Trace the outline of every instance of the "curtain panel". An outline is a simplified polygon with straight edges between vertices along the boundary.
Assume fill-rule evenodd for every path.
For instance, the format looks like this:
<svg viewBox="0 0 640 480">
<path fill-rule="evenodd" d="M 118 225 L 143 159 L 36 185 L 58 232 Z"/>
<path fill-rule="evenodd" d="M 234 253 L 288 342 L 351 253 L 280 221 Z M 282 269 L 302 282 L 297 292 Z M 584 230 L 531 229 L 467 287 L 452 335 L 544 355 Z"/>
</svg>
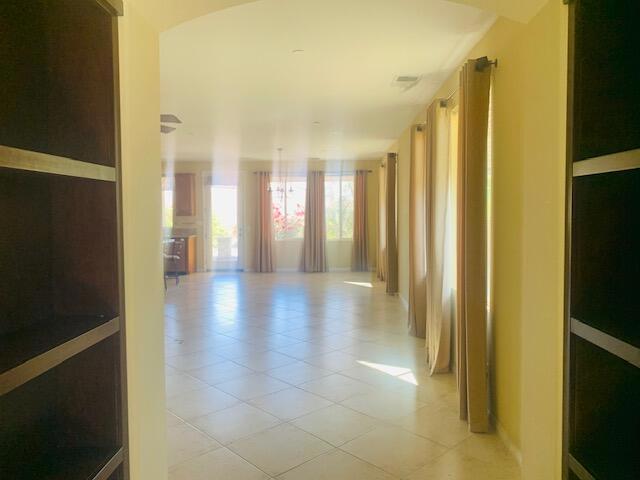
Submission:
<svg viewBox="0 0 640 480">
<path fill-rule="evenodd" d="M 470 60 L 462 67 L 460 83 L 458 166 L 458 222 L 457 227 L 458 239 L 457 338 L 457 363 L 460 400 L 460 415 L 463 420 L 468 420 L 471 432 L 487 432 L 489 427 L 488 409 L 487 340 L 487 147 L 491 68 L 476 70 L 477 60 Z"/>
<path fill-rule="evenodd" d="M 302 251 L 300 270 L 304 272 L 327 272 L 325 213 L 325 176 L 324 172 L 318 171 L 312 171 L 307 174 L 306 200 L 305 213 L 304 236 Z"/>
<path fill-rule="evenodd" d="M 382 281 L 386 281 L 386 172 L 384 164 L 381 164 L 378 170 L 379 181 L 378 184 L 378 243 L 377 262 L 377 278 Z"/>
<path fill-rule="evenodd" d="M 367 188 L 368 172 L 363 170 L 359 170 L 355 172 L 354 181 L 354 209 L 353 232 L 352 259 L 352 271 L 369 271 L 368 219 L 367 200 Z"/>
<path fill-rule="evenodd" d="M 272 207 L 272 201 L 270 188 L 271 176 L 270 172 L 257 172 L 257 210 L 256 215 L 257 221 L 255 237 L 254 270 L 257 272 L 274 272 L 273 244 Z"/>
<path fill-rule="evenodd" d="M 385 271 L 386 275 L 386 292 L 390 294 L 394 294 L 398 293 L 398 261 L 396 215 L 396 185 L 397 157 L 397 153 L 388 153 L 385 167 L 386 171 L 385 176 L 386 181 L 385 194 L 385 209 L 386 219 L 385 223 L 386 249 L 385 259 L 386 263 Z"/>
<path fill-rule="evenodd" d="M 451 164 L 452 160 L 449 154 L 449 125 L 447 111 L 437 100 L 428 109 L 427 133 L 428 139 L 426 173 L 427 188 L 426 203 L 426 270 L 428 274 L 426 280 L 426 341 L 428 366 L 431 374 L 449 371 L 451 351 L 452 305 L 453 286 L 451 280 L 453 267 L 447 258 L 448 251 L 447 240 L 451 241 L 447 234 L 447 217 L 449 209 L 449 192 Z"/>
<path fill-rule="evenodd" d="M 426 125 L 416 125 L 412 127 L 411 134 L 410 167 L 409 202 L 409 272 L 408 325 L 410 334 L 420 338 L 426 338 L 426 289 L 427 273 L 425 256 L 427 247 L 426 199 L 427 193 L 427 162 L 431 161 L 431 152 L 435 147 L 427 135 L 433 122 L 429 111 Z"/>
</svg>

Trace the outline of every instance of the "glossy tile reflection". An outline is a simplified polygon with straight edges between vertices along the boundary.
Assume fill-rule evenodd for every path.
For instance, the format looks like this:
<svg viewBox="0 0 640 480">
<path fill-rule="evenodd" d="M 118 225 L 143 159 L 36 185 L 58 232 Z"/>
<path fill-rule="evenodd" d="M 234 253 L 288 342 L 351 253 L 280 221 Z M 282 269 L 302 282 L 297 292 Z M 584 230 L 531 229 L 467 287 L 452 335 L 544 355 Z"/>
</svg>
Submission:
<svg viewBox="0 0 640 480">
<path fill-rule="evenodd" d="M 424 366 L 424 342 L 406 335 L 406 313 L 397 297 L 385 295 L 384 286 L 366 274 L 338 273 L 324 274 L 274 274 L 226 273 L 189 275 L 167 292 L 165 313 L 167 394 L 171 480 L 264 478 L 297 479 L 327 479 L 474 478 L 473 471 L 505 480 L 519 480 L 518 466 L 495 435 L 472 435 L 457 418 L 455 378 L 451 375 L 429 377 Z"/>
</svg>

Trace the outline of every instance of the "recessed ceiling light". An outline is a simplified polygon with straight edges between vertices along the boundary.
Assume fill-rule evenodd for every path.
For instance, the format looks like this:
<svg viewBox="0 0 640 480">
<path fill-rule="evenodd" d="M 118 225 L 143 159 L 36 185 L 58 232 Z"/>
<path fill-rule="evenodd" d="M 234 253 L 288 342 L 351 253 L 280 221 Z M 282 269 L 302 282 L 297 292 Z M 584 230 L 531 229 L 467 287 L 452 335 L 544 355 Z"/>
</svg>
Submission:
<svg viewBox="0 0 640 480">
<path fill-rule="evenodd" d="M 305 50 L 301 49 L 295 49 L 290 53 L 295 54 L 301 54 L 305 52 Z"/>
</svg>

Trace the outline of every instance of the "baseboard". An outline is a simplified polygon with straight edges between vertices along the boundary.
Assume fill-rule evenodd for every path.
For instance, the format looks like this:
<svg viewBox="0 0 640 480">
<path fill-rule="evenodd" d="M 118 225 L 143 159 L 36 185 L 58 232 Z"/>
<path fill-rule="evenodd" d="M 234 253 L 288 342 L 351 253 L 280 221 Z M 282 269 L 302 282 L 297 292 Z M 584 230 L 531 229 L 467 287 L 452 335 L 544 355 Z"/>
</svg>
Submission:
<svg viewBox="0 0 640 480">
<path fill-rule="evenodd" d="M 329 273 L 346 273 L 351 272 L 351 267 L 336 267 L 328 269 Z M 295 272 L 299 272 L 300 270 L 296 268 L 276 268 L 276 272 L 289 273 Z M 246 267 L 240 270 L 247 273 L 251 273 L 257 271 L 252 267 Z M 376 270 L 367 270 L 374 273 Z M 206 269 L 201 271 L 206 272 Z M 353 273 L 359 273 L 358 271 Z"/>
<path fill-rule="evenodd" d="M 521 467 L 522 464 L 522 455 L 520 449 L 514 445 L 506 431 L 497 419 L 494 414 L 490 414 L 491 420 L 495 427 L 499 438 L 500 438 L 506 447 L 509 452 L 514 458 Z"/>
<path fill-rule="evenodd" d="M 335 268 L 331 268 L 326 272 L 323 273 L 339 273 L 351 272 L 351 269 L 348 267 L 337 267 Z M 302 273 L 298 268 L 278 268 L 277 267 L 276 272 L 287 273 L 297 272 Z"/>
</svg>

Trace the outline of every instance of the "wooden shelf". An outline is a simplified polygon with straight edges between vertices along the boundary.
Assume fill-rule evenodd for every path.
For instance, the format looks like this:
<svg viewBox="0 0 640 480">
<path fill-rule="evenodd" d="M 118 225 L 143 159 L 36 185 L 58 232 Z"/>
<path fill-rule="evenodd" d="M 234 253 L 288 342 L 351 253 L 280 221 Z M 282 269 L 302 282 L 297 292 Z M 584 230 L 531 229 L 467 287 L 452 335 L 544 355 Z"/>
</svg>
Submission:
<svg viewBox="0 0 640 480">
<path fill-rule="evenodd" d="M 590 474 L 586 468 L 571 455 L 568 455 L 568 465 L 572 472 L 581 480 L 595 480 L 595 478 Z"/>
<path fill-rule="evenodd" d="M 98 4 L 104 8 L 110 15 L 117 16 L 124 16 L 124 8 L 122 0 L 96 0 Z"/>
<path fill-rule="evenodd" d="M 91 317 L 84 316 L 80 317 L 57 317 L 47 322 L 47 328 L 28 328 L 0 336 L 0 344 L 4 345 L 0 353 L 0 395 L 7 393 L 34 378 L 119 331 L 120 327 L 119 318 L 110 319 L 98 316 Z"/>
<path fill-rule="evenodd" d="M 598 479 L 635 480 L 640 469 L 640 459 L 637 454 L 637 430 L 640 420 L 637 407 L 640 403 L 640 369 L 610 351 L 606 342 L 601 348 L 597 343 L 604 343 L 596 339 L 597 344 L 573 332 L 570 335 L 570 343 L 572 363 L 569 390 L 572 399 L 571 420 L 570 428 L 567 432 L 570 446 L 566 454 L 572 456 L 579 464 L 574 465 L 573 471 L 581 479 L 589 478 L 582 475 L 585 470 Z"/>
<path fill-rule="evenodd" d="M 640 149 L 625 151 L 574 162 L 572 166 L 574 178 L 575 177 L 621 171 L 640 168 Z"/>
<path fill-rule="evenodd" d="M 118 459 L 111 461 L 120 449 L 126 451 L 122 442 L 123 416 L 121 409 L 123 399 L 119 373 L 121 364 L 120 336 L 116 334 L 108 337 L 0 397 L 0 446 L 0 470 L 7 478 L 24 479 L 46 479 L 87 480 L 95 478 L 110 478 L 109 470 L 117 468 Z"/>
<path fill-rule="evenodd" d="M 43 458 L 37 458 L 23 471 L 19 472 L 20 480 L 106 480 L 122 462 L 123 456 L 123 449 L 91 448 L 83 448 L 81 449 L 61 449 L 50 452 Z"/>
<path fill-rule="evenodd" d="M 3 103 L 0 133 L 0 293 L 0 478 L 23 480 L 128 480 L 128 441 L 124 323 L 122 308 L 122 260 L 119 171 L 120 139 L 119 129 L 118 26 L 117 15 L 122 15 L 123 0 L 31 0 L 27 2 L 0 2 L 0 53 L 5 71 L 0 77 L 0 90 L 12 101 Z"/>
<path fill-rule="evenodd" d="M 0 146 L 0 167 L 44 173 L 112 182 L 116 182 L 116 169 L 112 167 L 80 161 L 68 158 L 1 145 Z"/>
<path fill-rule="evenodd" d="M 120 448 L 115 455 L 110 458 L 107 462 L 98 472 L 93 478 L 92 480 L 107 480 L 111 478 L 117 468 L 123 464 L 124 457 L 124 453 L 123 448 Z"/>
<path fill-rule="evenodd" d="M 639 368 L 640 368 L 640 349 L 606 333 L 590 326 L 572 317 L 571 322 L 571 333 L 576 335 Z"/>
</svg>

